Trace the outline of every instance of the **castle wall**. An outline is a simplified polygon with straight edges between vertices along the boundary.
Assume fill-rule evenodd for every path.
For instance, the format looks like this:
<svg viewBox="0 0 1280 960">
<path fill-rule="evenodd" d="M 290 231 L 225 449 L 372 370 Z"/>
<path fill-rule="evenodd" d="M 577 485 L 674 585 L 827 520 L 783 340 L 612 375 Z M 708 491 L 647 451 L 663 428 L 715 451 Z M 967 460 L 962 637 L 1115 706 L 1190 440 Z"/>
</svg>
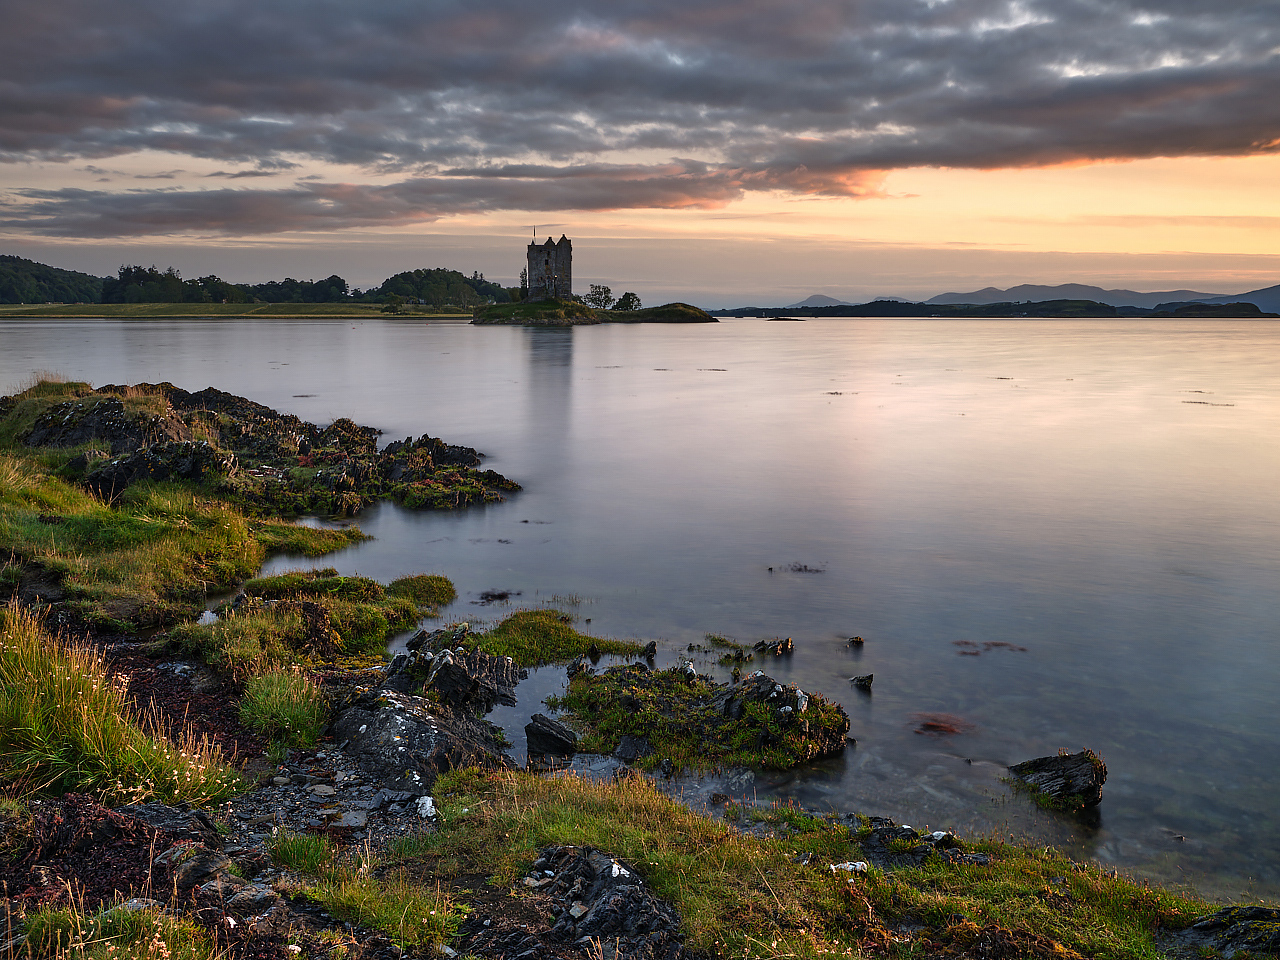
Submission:
<svg viewBox="0 0 1280 960">
<path fill-rule="evenodd" d="M 572 245 L 570 240 L 563 235 L 557 243 L 549 237 L 544 244 L 530 243 L 527 250 L 527 269 L 530 301 L 551 298 L 569 298 L 572 294 Z"/>
</svg>

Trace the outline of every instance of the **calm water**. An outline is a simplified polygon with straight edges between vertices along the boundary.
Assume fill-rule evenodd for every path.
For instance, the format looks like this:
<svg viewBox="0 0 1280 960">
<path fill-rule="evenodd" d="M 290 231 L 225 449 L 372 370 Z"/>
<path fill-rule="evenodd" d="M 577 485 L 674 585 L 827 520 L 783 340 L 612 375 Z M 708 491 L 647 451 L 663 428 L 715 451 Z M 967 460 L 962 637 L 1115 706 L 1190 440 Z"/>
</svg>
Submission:
<svg viewBox="0 0 1280 960">
<path fill-rule="evenodd" d="M 385 504 L 360 518 L 375 540 L 324 562 L 383 580 L 418 570 L 450 575 L 462 595 L 445 616 L 475 621 L 499 617 L 511 607 L 473 604 L 483 590 L 520 591 L 512 603 L 570 602 L 591 633 L 667 641 L 668 656 L 711 631 L 741 639 L 794 636 L 796 656 L 767 666 L 772 675 L 843 702 L 859 745 L 816 771 L 755 781 L 748 792 L 892 816 L 915 825 L 1040 838 L 1142 875 L 1193 884 L 1209 895 L 1280 897 L 1280 735 L 1276 729 L 1280 660 L 1280 322 L 732 320 L 715 325 L 520 329 L 417 322 L 0 322 L 0 386 L 10 388 L 39 367 L 96 383 L 168 380 L 192 390 L 212 384 L 323 424 L 340 415 L 384 429 L 387 440 L 428 432 L 489 453 L 487 464 L 526 486 L 506 503 L 457 515 L 413 514 Z M 1037 811 L 998 782 L 1007 763 L 1086 745 L 1104 755 L 1110 772 L 1098 823 L 1083 824 Z M 514 737 L 563 674 L 543 671 L 507 715 Z M 959 717 L 967 732 L 941 739 L 915 733 L 923 713 Z M 858 694 L 846 678 L 874 672 L 874 695 Z M 865 636 L 863 650 L 849 651 L 842 637 Z"/>
</svg>

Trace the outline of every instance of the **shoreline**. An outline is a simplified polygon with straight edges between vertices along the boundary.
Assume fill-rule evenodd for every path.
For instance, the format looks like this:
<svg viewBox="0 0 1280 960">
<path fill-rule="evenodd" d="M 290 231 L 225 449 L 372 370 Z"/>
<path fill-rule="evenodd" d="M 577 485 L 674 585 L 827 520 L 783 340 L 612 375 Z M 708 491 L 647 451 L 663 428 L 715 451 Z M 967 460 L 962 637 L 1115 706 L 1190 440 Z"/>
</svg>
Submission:
<svg viewBox="0 0 1280 960">
<path fill-rule="evenodd" d="M 281 658 L 276 666 L 283 667 L 293 666 L 300 667 L 305 675 L 313 675 L 320 681 L 325 680 L 321 673 L 316 672 L 319 668 L 315 664 L 328 662 L 329 654 L 324 652 L 332 646 L 340 646 L 350 644 L 355 644 L 361 647 L 365 660 L 358 666 L 351 664 L 344 668 L 347 672 L 343 681 L 337 681 L 337 675 L 334 675 L 334 682 L 339 686 L 351 686 L 354 681 L 356 686 L 360 686 L 361 677 L 370 680 L 374 675 L 370 672 L 374 665 L 375 660 L 370 658 L 371 653 L 381 649 L 380 643 L 384 643 L 388 635 L 384 628 L 376 628 L 376 630 L 361 632 L 364 628 L 356 626 L 355 612 L 359 609 L 366 612 L 361 614 L 361 618 L 366 616 L 375 606 L 380 611 L 378 616 L 384 617 L 385 626 L 389 627 L 395 617 L 402 617 L 407 616 L 406 609 L 401 605 L 397 606 L 398 600 L 394 600 L 395 594 L 390 593 L 397 584 L 383 585 L 375 584 L 360 577 L 338 577 L 336 572 L 330 573 L 321 572 L 314 575 L 309 575 L 300 580 L 295 577 L 292 581 L 285 577 L 258 577 L 256 586 L 250 590 L 246 590 L 246 594 L 252 602 L 244 602 L 243 607 L 231 607 L 227 609 L 240 609 L 237 615 L 246 618 L 246 622 L 250 621 L 253 617 L 257 617 L 256 623 L 262 623 L 269 626 L 271 631 L 277 631 L 272 634 L 265 634 L 262 643 L 270 640 L 277 635 L 284 636 L 284 631 L 302 629 L 301 634 L 293 634 L 294 639 L 288 641 L 293 651 L 285 650 L 277 654 L 270 654 L 272 658 L 277 656 Z M 825 851 L 842 850 L 846 851 L 849 856 L 850 863 L 855 863 L 850 857 L 855 852 L 853 847 L 858 845 L 858 849 L 865 852 L 864 847 L 859 846 L 861 842 L 858 837 L 861 836 L 865 837 L 870 836 L 870 832 L 874 832 L 867 824 L 859 823 L 859 828 L 851 832 L 851 824 L 846 822 L 842 828 L 836 824 L 829 823 L 828 820 L 818 817 L 813 817 L 812 813 L 806 813 L 795 808 L 770 808 L 774 812 L 766 814 L 763 820 L 753 820 L 753 823 L 765 824 L 772 836 L 768 838 L 769 844 L 782 844 L 780 847 L 768 846 L 769 856 L 783 856 L 783 846 L 796 844 L 798 838 L 810 837 L 813 843 L 818 845 L 818 849 Z M 256 660 L 244 660 L 244 653 L 237 653 L 231 656 L 229 646 L 219 646 L 214 643 L 218 640 L 215 628 L 210 625 L 205 625 L 204 632 L 195 626 L 189 627 L 184 627 L 184 631 L 176 635 L 179 639 L 181 645 L 176 648 L 172 645 L 161 648 L 156 648 L 153 652 L 163 654 L 164 659 L 172 665 L 175 653 L 180 657 L 187 658 L 194 652 L 207 652 L 206 660 L 210 658 L 219 658 L 212 660 L 215 668 L 211 673 L 212 681 L 220 682 L 220 689 L 227 698 L 236 695 L 236 691 L 240 690 L 257 674 L 253 671 Z M 306 810 L 324 810 L 327 803 L 335 803 L 324 798 L 338 796 L 340 791 L 337 785 L 347 780 L 347 777 L 338 778 L 338 773 L 343 773 L 343 769 L 334 769 L 328 772 L 329 780 L 322 776 L 314 780 L 306 780 L 308 778 L 313 778 L 317 775 L 309 771 L 300 771 L 296 773 L 290 772 L 283 783 L 276 782 L 280 779 L 279 763 L 270 763 L 256 768 L 250 767 L 250 773 L 260 780 L 266 780 L 270 783 L 260 783 L 260 787 L 268 788 L 279 787 L 291 790 L 295 787 L 303 787 L 302 792 L 303 796 L 291 797 L 291 802 L 288 809 L 299 808 Z M 47 482 L 33 473 L 29 479 L 29 483 L 37 485 L 26 489 L 40 489 L 40 484 L 45 484 L 48 489 L 56 489 L 59 493 L 59 497 L 63 497 L 67 505 L 60 509 L 52 509 L 46 506 L 43 512 L 37 516 L 33 515 L 28 517 L 32 531 L 53 530 L 66 530 L 70 532 L 76 531 L 81 523 L 77 517 L 86 516 L 105 517 L 114 517 L 120 511 L 120 507 L 105 507 L 100 503 L 94 503 L 89 500 L 77 500 L 73 503 L 69 498 L 73 498 L 72 486 L 60 480 L 55 482 L 51 479 Z M 447 773 L 453 780 L 446 780 L 452 790 L 458 790 L 458 796 L 478 796 L 482 798 L 490 795 L 495 790 L 499 790 L 500 784 L 508 782 L 501 779 L 508 776 L 508 772 L 504 771 L 502 762 L 495 764 L 492 776 L 487 779 L 483 777 L 474 782 L 465 782 L 465 777 L 457 773 L 457 768 L 464 764 L 456 763 L 452 758 L 448 763 L 448 768 L 440 769 L 439 773 Z M 861 884 L 865 884 L 865 890 L 859 885 L 859 896 L 864 896 L 869 904 L 880 893 L 888 891 L 895 891 L 900 896 L 908 896 L 908 888 L 914 889 L 911 885 L 910 877 L 906 874 L 897 873 L 895 869 L 884 869 L 877 867 L 875 873 L 868 873 L 864 880 L 859 877 L 849 877 L 850 881 L 855 881 Z M 387 790 L 395 792 L 406 792 L 411 795 L 400 800 L 388 800 L 387 807 L 396 803 L 402 804 L 396 815 L 403 814 L 407 808 L 403 805 L 412 800 L 415 804 L 425 796 L 435 796 L 422 791 L 404 790 L 408 783 L 395 783 L 385 780 L 372 780 L 373 773 L 362 773 L 352 780 L 360 781 L 351 785 L 358 793 L 352 796 L 357 798 L 352 803 L 366 803 L 359 797 L 376 795 L 376 791 Z M 31 602 L 31 597 L 37 603 L 49 603 L 60 604 L 63 611 L 79 609 L 75 607 L 67 607 L 68 596 L 64 594 L 63 598 L 57 599 L 47 592 L 51 582 L 44 580 L 40 580 L 36 577 L 31 576 L 31 572 L 36 569 L 28 562 L 26 567 L 18 573 L 17 582 L 14 582 L 14 577 L 10 575 L 7 581 L 21 589 L 28 591 L 28 602 Z M 803 874 L 806 883 L 813 883 L 818 890 L 830 892 L 833 897 L 849 891 L 849 887 L 841 886 L 845 881 L 845 877 L 836 877 L 833 872 L 830 879 L 824 871 L 828 864 L 819 864 L 820 869 L 816 866 L 812 872 Z M 1019 849 L 1017 846 L 1001 846 L 992 846 L 991 850 L 1001 850 L 1007 864 L 1011 869 L 1015 867 L 1024 872 L 1029 877 L 1040 867 L 1034 867 L 1034 862 L 1032 858 L 1032 851 Z M 908 913 L 905 920 L 901 918 L 896 918 L 887 900 L 881 909 L 885 910 L 883 922 L 879 922 L 875 927 L 880 931 L 892 931 L 894 937 L 905 931 L 908 936 L 916 936 L 911 933 L 911 924 L 917 923 L 915 919 L 910 919 L 914 914 Z M 1112 890 L 1106 884 L 1113 881 L 1116 885 L 1115 890 L 1130 890 L 1133 886 L 1138 888 L 1139 884 L 1130 884 L 1126 888 L 1124 879 L 1114 877 L 1106 878 L 1098 868 L 1086 868 L 1077 871 L 1074 867 L 1064 867 L 1072 872 L 1078 873 L 1080 877 L 1087 878 L 1090 885 L 1098 886 L 1098 890 Z M 929 869 L 938 870 L 940 877 L 953 868 L 962 872 L 955 874 L 955 882 L 963 882 L 967 884 L 977 878 L 971 876 L 963 871 L 970 868 L 977 869 L 984 864 L 960 862 L 952 865 L 950 860 L 943 858 L 936 861 L 928 860 L 932 865 Z M 951 937 L 953 941 L 964 932 L 954 928 L 958 925 L 954 923 L 942 924 L 926 909 L 922 915 L 926 919 L 933 918 L 933 922 L 928 925 L 928 937 L 939 938 Z M 523 791 L 529 791 L 529 796 L 536 795 L 540 791 L 557 789 L 570 790 L 572 785 L 563 785 L 559 787 L 554 786 L 554 780 L 551 786 L 545 786 L 544 782 L 535 777 L 528 781 L 523 780 L 511 781 L 511 788 L 519 794 Z M 1011 927 L 1001 927 L 993 918 L 1006 915 L 1000 913 L 1001 906 L 992 902 L 981 900 L 983 906 L 975 906 L 969 910 L 975 910 L 1002 929 L 1016 933 L 1015 929 Z M 176 665 L 187 669 L 166 668 L 174 678 L 173 684 L 177 684 L 177 679 L 195 671 L 201 666 L 201 659 L 179 659 Z M 626 794 L 626 790 L 633 788 L 624 786 L 617 787 L 618 792 L 617 797 L 619 803 L 625 800 L 629 803 L 642 803 L 650 805 L 645 809 L 654 809 L 652 800 L 645 799 L 644 790 L 634 795 Z M 344 753 L 349 743 L 349 738 L 347 744 L 341 744 L 334 750 L 331 741 L 329 746 L 323 746 L 323 748 L 316 748 L 327 754 L 337 754 L 332 757 L 335 767 L 343 767 L 349 758 L 348 754 Z M 152 407 L 156 393 L 143 393 L 133 395 L 141 405 L 140 410 L 148 416 L 157 416 Z M 237 584 L 243 588 L 247 588 L 253 580 L 253 575 L 257 570 L 248 571 L 248 576 L 229 576 L 224 572 L 224 586 Z M 475 818 L 467 819 L 467 813 L 470 808 L 466 808 L 460 813 L 455 812 L 450 816 L 462 823 L 471 824 L 482 833 L 487 824 L 481 822 L 476 822 Z M 225 906 L 243 891 L 242 888 L 247 884 L 234 884 L 227 879 L 220 879 L 219 883 L 223 883 L 229 892 L 233 886 L 237 888 L 231 897 L 224 897 L 219 901 L 221 905 Z M 326 822 L 330 814 L 326 813 L 325 818 L 321 818 L 320 826 L 326 828 L 339 826 L 343 828 L 351 827 L 351 832 L 347 837 L 352 838 L 358 830 L 354 823 L 336 824 Z M 434 824 L 435 833 L 452 836 L 458 842 L 462 842 L 466 837 L 459 837 L 450 831 L 454 828 L 446 826 L 450 821 L 447 819 L 443 824 Z M 915 842 L 920 837 L 909 837 L 904 835 L 895 838 L 901 841 L 902 850 L 896 851 L 905 853 L 919 845 Z M 360 813 L 362 808 L 347 805 L 343 810 L 334 810 L 338 815 L 339 820 L 345 818 L 350 814 Z M 861 929 L 854 941 L 869 947 L 869 942 L 865 938 L 874 936 L 868 929 Z M 579 794 L 573 794 L 576 798 L 572 803 L 587 803 L 592 795 L 584 786 Z M 786 937 L 790 938 L 799 936 L 805 933 L 806 929 L 802 927 L 787 927 Z M 276 748 L 276 754 L 267 759 L 281 759 L 287 766 L 289 762 L 288 748 L 283 748 L 285 753 L 279 753 L 279 748 Z M 100 589 L 101 583 L 90 580 L 85 582 L 76 589 L 91 590 Z M 419 827 L 424 827 L 428 826 L 429 817 L 420 817 L 416 820 L 410 819 L 405 821 Z M 741 894 L 749 898 L 764 891 L 757 884 L 749 890 Z M 841 933 L 834 929 L 828 932 L 830 937 L 835 938 L 835 943 L 842 937 L 849 936 L 849 932 Z M 449 640 L 448 646 L 444 646 L 435 653 L 442 654 L 457 643 L 458 637 Z M 441 717 L 452 717 L 453 715 L 444 712 L 443 708 L 432 707 L 433 717 L 436 713 Z M 345 693 L 337 701 L 331 695 L 328 699 L 330 704 L 336 704 L 341 700 L 345 703 L 350 697 Z M 606 808 L 604 812 L 597 812 L 593 814 L 606 819 L 610 824 L 614 821 L 608 819 L 611 815 Z M 771 861 L 776 864 L 776 870 L 791 870 L 791 867 L 785 867 L 782 860 Z M 303 879 L 298 879 L 296 874 L 291 874 L 292 879 L 288 881 L 292 883 L 312 883 Z M 286 622 L 289 617 L 297 617 L 302 627 L 291 626 L 292 621 Z M 269 649 L 264 645 L 260 654 L 253 654 L 253 657 L 266 657 Z M 334 787 L 330 792 L 312 790 L 312 787 Z M 455 685 L 450 689 L 464 689 L 471 690 L 470 684 L 462 684 L 462 686 Z M 302 776 L 306 781 L 305 783 L 293 783 L 293 776 Z M 279 805 L 281 809 L 275 810 L 276 818 L 274 823 L 279 824 L 279 814 L 284 808 Z M 1043 937 L 1044 933 L 1037 933 L 1028 929 L 1023 933 L 1032 934 L 1038 937 Z M 166 617 L 177 617 L 177 611 L 172 611 L 168 613 L 161 612 Z M 42 569 L 47 573 L 57 572 L 46 564 Z M 616 823 L 611 829 L 622 831 L 623 823 Z M 13 415 L 13 406 L 4 409 L 5 415 Z M 539 643 L 545 643 L 542 633 L 534 638 Z M 179 485 L 192 483 L 191 479 L 178 480 Z M 1176 898 L 1168 902 L 1183 902 L 1183 904 L 1190 904 L 1188 900 L 1180 900 Z M 315 825 L 308 820 L 303 826 L 310 828 Z M 978 890 L 978 887 L 974 887 L 970 890 L 966 887 L 969 891 L 966 896 Z M 229 698 L 222 706 L 229 708 L 231 702 Z M 361 792 L 363 787 L 369 787 L 370 791 L 365 794 Z M 230 509 L 229 504 L 224 504 L 218 509 Z M 798 867 L 809 867 L 809 860 L 802 864 Z M 37 416 L 31 421 L 37 425 L 40 420 Z M 274 590 L 282 590 L 284 593 L 274 594 L 270 592 Z M 561 842 L 566 842 L 574 837 L 563 837 Z M 592 790 L 606 790 L 599 786 L 590 788 Z M 697 829 L 710 829 L 707 823 Z M 244 870 L 251 869 L 242 864 L 238 869 Z M 1077 896 L 1085 896 L 1086 891 L 1082 887 L 1082 891 Z M 1053 860 L 1053 865 L 1060 864 L 1063 860 Z M 417 704 L 415 708 L 428 709 L 421 704 Z M 862 832 L 864 827 L 870 831 L 866 836 Z M 838 879 L 839 883 L 832 887 L 833 879 Z M 804 924 L 812 924 L 814 920 L 805 920 Z M 217 879 L 224 874 L 217 874 L 211 879 Z M 329 548 L 337 547 L 337 543 L 329 544 Z M 300 756 L 310 755 L 314 760 L 315 754 L 300 754 Z M 310 453 L 302 453 L 297 456 L 310 456 Z M 476 680 L 469 672 L 464 675 Z M 605 794 L 596 794 L 595 797 L 604 796 L 609 791 L 605 791 Z M 6 571 L 13 570 L 11 566 L 6 566 Z M 369 813 L 370 808 L 364 808 L 364 813 Z M 332 836 L 329 842 L 337 843 Z M 347 703 L 347 709 L 352 707 L 352 703 Z M 460 801 L 460 809 L 466 804 Z M 356 823 L 361 817 L 353 817 Z M 655 876 L 659 877 L 663 874 L 659 871 Z M 432 701 L 428 698 L 429 703 L 438 703 L 438 701 Z M 257 761 L 261 764 L 262 759 L 260 755 Z M 555 657 L 549 662 L 558 662 Z M 944 851 L 950 850 L 952 847 L 945 847 Z M 331 856 L 337 856 L 337 852 L 332 852 Z M 254 847 L 257 851 L 261 852 L 260 847 Z M 594 645 L 597 641 L 588 639 Z M 987 848 L 983 847 L 977 852 L 981 852 Z M 47 591 L 44 595 L 40 594 L 42 590 Z M 193 504 L 192 508 L 196 508 L 199 504 Z M 106 509 L 107 513 L 101 513 L 102 509 Z M 568 658 L 558 658 L 560 662 Z M 442 696 L 448 696 L 447 692 L 443 692 Z M 471 753 L 470 758 L 474 759 L 475 755 Z M 27 509 L 27 513 L 32 513 L 31 509 Z M 76 602 L 72 594 L 72 603 Z M 832 860 L 832 864 L 838 863 L 836 860 Z M 1031 941 L 1019 941 L 1025 944 Z M 571 635 L 567 640 L 574 640 Z M 369 823 L 367 816 L 364 823 Z M 306 680 L 312 684 L 316 681 Z M 67 454 L 68 462 L 71 454 Z M 84 494 L 76 494 L 82 498 Z M 614 855 L 618 855 L 618 851 L 614 851 Z M 798 949 L 801 941 L 797 941 Z M 380 654 L 375 658 L 380 660 Z M 360 696 L 357 690 L 355 696 Z M 633 785 L 637 791 L 640 788 Z M 407 817 L 412 817 L 412 811 Z M 804 936 L 799 939 L 804 942 Z M 193 513 L 192 517 L 199 517 Z M 319 656 L 321 660 L 314 660 Z M 256 799 L 253 803 L 260 803 Z M 495 799 L 492 803 L 499 803 Z M 568 803 L 563 799 L 561 803 Z M 844 833 L 840 833 L 841 829 L 844 829 Z M 962 849 L 958 845 L 955 849 Z M 265 867 L 261 869 L 275 869 Z M 252 883 L 256 883 L 256 879 L 253 879 Z M 367 606 L 370 611 L 365 611 Z M 520 856 L 525 856 L 524 851 Z M 204 882 L 199 886 L 204 887 Z M 798 928 L 800 933 L 795 933 Z M 459 645 L 457 649 L 463 649 Z M 357 672 L 351 672 L 353 668 Z M 727 795 L 726 800 L 731 799 Z M 621 832 L 617 836 L 623 836 Z M 760 847 L 763 851 L 766 847 Z M 924 908 L 912 908 L 915 910 Z M 806 912 L 804 916 L 810 916 Z M 435 602 L 437 608 L 439 603 Z M 59 584 L 52 584 L 53 587 Z M 434 670 L 440 667 L 433 667 Z M 258 815 L 265 815 L 260 812 Z M 926 934 L 919 934 L 920 937 Z M 27 567 L 32 567 L 29 571 Z M 327 608 L 325 604 L 330 604 Z M 366 604 L 363 608 L 361 604 Z M 369 607 L 371 603 L 374 607 Z M 402 669 L 405 664 L 401 664 Z M 223 709 L 223 713 L 228 711 Z M 492 779 L 497 776 L 497 780 Z M 324 803 L 319 802 L 324 799 Z M 607 809 L 608 804 L 604 804 Z M 635 864 L 638 869 L 639 864 Z M 643 868 L 640 873 L 644 873 Z M 737 878 L 740 882 L 742 878 Z M 607 795 L 614 796 L 612 793 Z M 824 937 L 828 936 L 825 932 Z M 320 617 L 322 612 L 324 616 Z M 101 630 L 101 624 L 98 629 Z M 283 608 L 281 604 L 285 604 Z"/>
</svg>

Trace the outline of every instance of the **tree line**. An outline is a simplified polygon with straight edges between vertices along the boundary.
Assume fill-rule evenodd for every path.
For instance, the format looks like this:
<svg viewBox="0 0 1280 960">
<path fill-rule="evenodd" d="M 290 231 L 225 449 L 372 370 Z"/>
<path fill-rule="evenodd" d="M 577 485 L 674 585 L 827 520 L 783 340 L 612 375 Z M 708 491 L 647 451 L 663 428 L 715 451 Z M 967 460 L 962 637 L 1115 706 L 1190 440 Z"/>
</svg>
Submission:
<svg viewBox="0 0 1280 960">
<path fill-rule="evenodd" d="M 185 280 L 176 268 L 122 264 L 114 277 L 101 278 L 83 273 L 57 268 L 15 256 L 0 256 L 0 303 L 102 303 L 111 304 L 154 303 L 381 303 L 390 313 L 415 305 L 465 308 L 523 300 L 528 294 L 526 275 L 522 270 L 520 286 L 507 288 L 474 271 L 471 276 L 446 268 L 420 269 L 402 272 L 385 279 L 379 286 L 365 290 L 354 288 L 343 278 L 335 274 L 320 280 L 286 278 L 255 284 L 236 284 L 212 274 Z M 592 284 L 588 295 L 574 298 L 603 309 L 630 310 L 640 309 L 640 299 L 633 293 L 625 293 L 615 301 L 608 287 Z"/>
<path fill-rule="evenodd" d="M 456 306 L 469 307 L 481 304 L 507 302 L 510 298 L 506 288 L 487 280 L 477 271 L 470 278 L 458 271 L 441 268 L 406 271 L 390 277 L 377 287 L 366 290 L 351 287 L 345 279 L 335 274 L 320 280 L 298 280 L 293 278 L 256 284 L 233 284 L 213 275 L 185 280 L 172 266 L 162 272 L 157 267 L 121 266 L 116 277 L 102 280 L 101 303 L 253 303 L 328 303 L 351 302 L 378 303 L 416 303 L 434 307 Z"/>
</svg>

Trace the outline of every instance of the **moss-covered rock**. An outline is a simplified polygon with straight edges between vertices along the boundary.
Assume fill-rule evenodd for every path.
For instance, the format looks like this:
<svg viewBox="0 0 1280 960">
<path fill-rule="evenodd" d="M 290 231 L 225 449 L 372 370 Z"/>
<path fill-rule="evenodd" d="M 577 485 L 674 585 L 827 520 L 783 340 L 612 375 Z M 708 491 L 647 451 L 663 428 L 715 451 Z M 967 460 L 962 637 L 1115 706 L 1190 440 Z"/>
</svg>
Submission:
<svg viewBox="0 0 1280 960">
<path fill-rule="evenodd" d="M 571 678 L 565 695 L 548 700 L 553 707 L 568 711 L 574 724 L 585 733 L 581 750 L 614 754 L 628 737 L 627 751 L 642 768 L 653 768 L 668 759 L 672 764 L 703 768 L 719 766 L 762 766 L 781 770 L 842 751 L 850 721 L 842 707 L 816 694 L 807 694 L 792 685 L 782 685 L 759 671 L 735 684 L 719 684 L 688 667 L 657 671 L 640 664 L 612 668 L 598 675 L 585 668 Z M 633 749 L 640 740 L 646 749 Z"/>
</svg>

